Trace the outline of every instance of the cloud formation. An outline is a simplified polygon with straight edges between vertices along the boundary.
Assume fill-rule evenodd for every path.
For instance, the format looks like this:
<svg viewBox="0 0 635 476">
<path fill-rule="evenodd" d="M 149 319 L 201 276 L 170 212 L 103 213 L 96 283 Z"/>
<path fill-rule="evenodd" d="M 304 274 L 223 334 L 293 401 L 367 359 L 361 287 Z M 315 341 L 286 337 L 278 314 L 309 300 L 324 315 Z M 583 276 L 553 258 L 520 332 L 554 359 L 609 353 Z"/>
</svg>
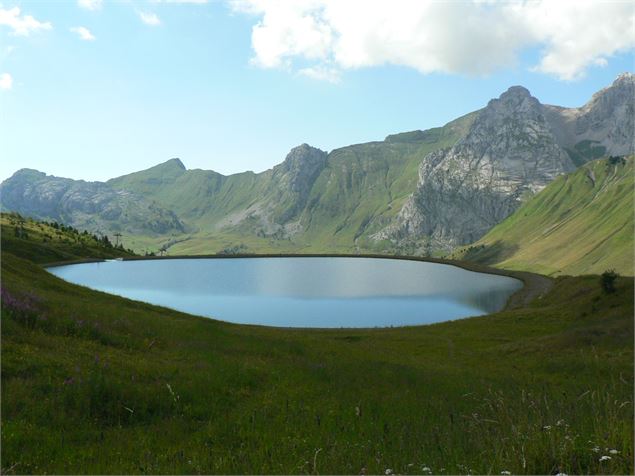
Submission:
<svg viewBox="0 0 635 476">
<path fill-rule="evenodd" d="M 94 35 L 90 32 L 90 30 L 85 27 L 81 26 L 77 27 L 74 27 L 70 28 L 70 31 L 76 33 L 79 37 L 81 40 L 88 41 L 93 41 L 96 39 Z"/>
<path fill-rule="evenodd" d="M 52 29 L 52 24 L 49 22 L 40 22 L 30 15 L 20 15 L 21 11 L 19 7 L 14 7 L 10 9 L 4 9 L 0 7 L 0 26 L 6 26 L 12 30 L 11 34 L 17 36 L 28 36 L 30 33 L 42 30 L 48 30 Z"/>
<path fill-rule="evenodd" d="M 359 0 L 229 0 L 233 11 L 254 15 L 258 19 L 252 30 L 253 63 L 265 68 L 290 68 L 308 76 L 329 80 L 344 70 L 390 64 L 411 67 L 425 74 L 436 72 L 476 76 L 485 75 L 502 68 L 513 66 L 524 49 L 535 48 L 540 49 L 540 58 L 533 70 L 553 75 L 560 79 L 571 80 L 582 77 L 588 67 L 605 65 L 609 56 L 635 48 L 635 10 L 629 1 L 598 2 L 591 0 L 550 0 L 495 2 L 488 0 L 473 0 L 469 2 L 445 2 L 418 0 L 394 0 L 390 2 Z"/>
<path fill-rule="evenodd" d="M 0 74 L 0 89 L 4 90 L 8 90 L 12 89 L 13 81 L 13 80 L 12 76 L 8 73 L 4 73 Z"/>
<path fill-rule="evenodd" d="M 139 16 L 141 20 L 144 24 L 153 26 L 157 26 L 161 24 L 161 22 L 157 15 L 153 13 L 142 12 L 138 12 Z"/>
<path fill-rule="evenodd" d="M 101 9 L 103 1 L 101 0 L 78 0 L 77 3 L 79 7 L 84 9 L 93 11 Z"/>
</svg>

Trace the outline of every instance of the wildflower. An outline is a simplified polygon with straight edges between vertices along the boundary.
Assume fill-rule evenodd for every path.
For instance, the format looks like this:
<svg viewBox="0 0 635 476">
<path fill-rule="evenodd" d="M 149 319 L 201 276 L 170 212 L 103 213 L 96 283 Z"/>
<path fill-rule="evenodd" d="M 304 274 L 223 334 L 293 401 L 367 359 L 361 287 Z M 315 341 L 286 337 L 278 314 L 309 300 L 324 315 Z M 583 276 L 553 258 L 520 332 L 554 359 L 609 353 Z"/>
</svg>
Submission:
<svg viewBox="0 0 635 476">
<path fill-rule="evenodd" d="M 389 468 L 385 470 L 385 475 L 388 476 L 393 474 L 392 469 L 389 469 Z"/>
<path fill-rule="evenodd" d="M 511 472 L 507 470 L 502 470 L 500 474 L 503 475 L 511 475 Z"/>
<path fill-rule="evenodd" d="M 598 453 L 600 450 L 601 449 L 597 446 L 596 446 L 592 448 L 592 451 Z"/>
<path fill-rule="evenodd" d="M 569 476 L 565 473 L 559 473 L 554 476 Z"/>
<path fill-rule="evenodd" d="M 600 463 L 601 462 L 606 461 L 613 459 L 610 456 L 604 455 L 599 458 Z"/>
<path fill-rule="evenodd" d="M 567 426 L 566 422 L 565 421 L 561 419 L 556 422 L 556 426 Z"/>
<path fill-rule="evenodd" d="M 431 473 L 431 469 L 429 467 L 425 466 L 423 466 L 422 469 L 423 472 L 426 473 Z"/>
<path fill-rule="evenodd" d="M 548 431 L 553 427 L 550 425 L 545 425 L 547 426 L 543 426 L 543 430 Z"/>
<path fill-rule="evenodd" d="M 614 454 L 619 454 L 619 451 L 615 449 L 612 449 L 608 452 L 611 454 L 616 455 Z"/>
</svg>

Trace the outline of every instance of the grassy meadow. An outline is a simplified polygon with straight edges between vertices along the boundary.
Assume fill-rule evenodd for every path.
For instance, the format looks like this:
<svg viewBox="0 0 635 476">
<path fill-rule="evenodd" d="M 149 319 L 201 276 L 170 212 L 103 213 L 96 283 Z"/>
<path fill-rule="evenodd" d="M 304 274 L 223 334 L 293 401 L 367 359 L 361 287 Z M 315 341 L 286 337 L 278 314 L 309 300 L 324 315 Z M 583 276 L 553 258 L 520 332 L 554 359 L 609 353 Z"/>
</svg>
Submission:
<svg viewBox="0 0 635 476">
<path fill-rule="evenodd" d="M 3 474 L 155 473 L 172 474 L 226 473 L 371 474 L 506 474 L 633 474 L 633 278 L 618 277 L 614 293 L 603 292 L 598 275 L 556 278 L 550 292 L 526 305 L 488 316 L 409 328 L 318 330 L 286 329 L 227 324 L 109 295 L 63 282 L 40 266 L 48 262 L 120 255 L 124 253 L 95 240 L 77 241 L 73 231 L 53 232 L 48 225 L 27 222 L 27 235 L 19 237 L 5 215 L 2 230 L 2 404 L 1 466 Z"/>
</svg>

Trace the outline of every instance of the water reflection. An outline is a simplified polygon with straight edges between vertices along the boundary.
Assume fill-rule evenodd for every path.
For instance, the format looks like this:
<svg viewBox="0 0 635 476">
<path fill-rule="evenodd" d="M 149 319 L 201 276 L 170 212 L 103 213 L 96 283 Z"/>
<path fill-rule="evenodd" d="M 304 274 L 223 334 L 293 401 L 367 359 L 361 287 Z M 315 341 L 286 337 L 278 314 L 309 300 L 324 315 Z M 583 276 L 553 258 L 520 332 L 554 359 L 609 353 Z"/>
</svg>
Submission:
<svg viewBox="0 0 635 476">
<path fill-rule="evenodd" d="M 68 281 L 103 291 L 192 313 L 233 322 L 294 327 L 364 327 L 423 324 L 494 312 L 502 308 L 510 295 L 522 286 L 519 281 L 507 277 L 471 272 L 457 267 L 435 263 L 367 258 L 237 258 L 233 259 L 187 259 L 92 263 L 51 268 L 51 272 Z"/>
</svg>

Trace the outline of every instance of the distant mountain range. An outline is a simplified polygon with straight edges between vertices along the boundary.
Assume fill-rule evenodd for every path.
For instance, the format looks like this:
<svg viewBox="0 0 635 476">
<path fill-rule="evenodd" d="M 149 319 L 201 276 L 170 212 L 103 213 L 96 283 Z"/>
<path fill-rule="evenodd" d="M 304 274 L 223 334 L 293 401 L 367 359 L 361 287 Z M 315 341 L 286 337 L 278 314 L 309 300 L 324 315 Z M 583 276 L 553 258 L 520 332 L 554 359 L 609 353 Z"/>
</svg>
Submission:
<svg viewBox="0 0 635 476">
<path fill-rule="evenodd" d="M 625 72 L 581 108 L 566 108 L 542 104 L 524 88 L 515 85 L 485 107 L 435 129 L 390 135 L 385 140 L 339 148 L 328 153 L 305 144 L 293 148 L 282 163 L 262 173 L 248 172 L 226 176 L 212 171 L 188 170 L 179 159 L 173 159 L 154 167 L 104 182 L 87 182 L 49 176 L 35 170 L 21 169 L 0 185 L 1 208 L 42 219 L 62 221 L 76 227 L 107 233 L 121 232 L 127 245 L 165 247 L 175 253 L 210 253 L 238 248 L 244 251 L 391 251 L 413 253 L 445 252 L 477 241 L 560 175 L 571 173 L 591 160 L 606 156 L 625 156 L 635 153 L 635 75 Z"/>
</svg>

